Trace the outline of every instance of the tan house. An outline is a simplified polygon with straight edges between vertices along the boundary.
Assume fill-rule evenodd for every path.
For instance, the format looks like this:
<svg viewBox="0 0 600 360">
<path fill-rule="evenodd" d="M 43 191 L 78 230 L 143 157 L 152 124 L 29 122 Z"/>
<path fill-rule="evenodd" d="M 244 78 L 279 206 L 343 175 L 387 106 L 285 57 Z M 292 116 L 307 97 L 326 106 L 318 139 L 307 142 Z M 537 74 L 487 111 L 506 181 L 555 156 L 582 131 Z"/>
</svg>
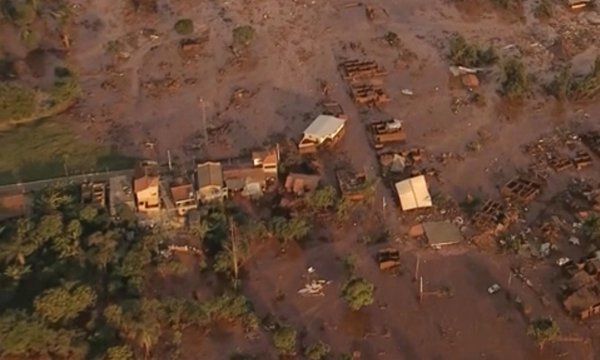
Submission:
<svg viewBox="0 0 600 360">
<path fill-rule="evenodd" d="M 301 196 L 307 193 L 310 193 L 316 190 L 320 182 L 321 178 L 319 175 L 313 175 L 297 173 L 291 173 L 287 176 L 284 187 L 286 191 Z"/>
<path fill-rule="evenodd" d="M 134 173 L 133 190 L 135 195 L 137 211 L 147 213 L 156 212 L 160 210 L 159 180 L 158 164 L 155 162 L 146 161 L 137 166 Z"/>
<path fill-rule="evenodd" d="M 223 173 L 221 164 L 217 162 L 206 162 L 198 165 L 196 173 L 197 180 L 198 197 L 201 203 L 206 203 L 217 200 L 223 200 L 227 195 L 227 190 L 224 186 L 223 177 Z"/>
<path fill-rule="evenodd" d="M 196 195 L 194 189 L 193 184 L 186 180 L 180 178 L 173 183 L 170 188 L 171 196 L 178 214 L 180 216 L 185 216 L 189 211 L 197 208 L 197 202 Z"/>
<path fill-rule="evenodd" d="M 267 177 L 264 171 L 260 168 L 238 168 L 234 169 L 223 170 L 223 177 L 228 190 L 234 192 L 240 192 L 244 196 L 255 198 L 262 196 L 263 192 L 266 188 L 266 183 Z"/>
<path fill-rule="evenodd" d="M 301 140 L 298 145 L 300 154 L 315 153 L 319 147 L 336 143 L 342 136 L 346 120 L 327 115 L 319 115 L 308 127 L 304 132 Z"/>
<path fill-rule="evenodd" d="M 268 178 L 277 178 L 278 171 L 279 155 L 279 151 L 278 147 L 271 150 L 260 151 L 256 151 L 252 153 L 253 163 L 255 167 L 261 167 L 264 172 Z"/>
</svg>

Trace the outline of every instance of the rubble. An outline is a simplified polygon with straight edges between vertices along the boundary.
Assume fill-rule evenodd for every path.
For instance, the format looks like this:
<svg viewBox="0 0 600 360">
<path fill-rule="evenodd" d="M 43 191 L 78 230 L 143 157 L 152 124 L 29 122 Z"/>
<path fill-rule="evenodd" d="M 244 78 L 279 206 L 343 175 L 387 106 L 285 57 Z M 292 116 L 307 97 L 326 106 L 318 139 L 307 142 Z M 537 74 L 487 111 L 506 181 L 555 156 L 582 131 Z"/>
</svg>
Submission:
<svg viewBox="0 0 600 360">
<path fill-rule="evenodd" d="M 391 98 L 387 95 L 381 86 L 370 84 L 351 84 L 351 94 L 353 99 L 356 103 L 361 105 L 376 106 L 390 102 Z"/>
<path fill-rule="evenodd" d="M 387 71 L 379 66 L 375 61 L 365 60 L 349 60 L 341 63 L 340 66 L 344 79 L 349 80 L 354 80 L 364 78 L 368 78 L 379 77 L 387 75 Z"/>
<path fill-rule="evenodd" d="M 396 269 L 401 266 L 399 251 L 393 248 L 386 248 L 378 251 L 377 256 L 377 261 L 379 265 L 380 270 L 385 271 L 389 270 Z"/>
<path fill-rule="evenodd" d="M 403 128 L 403 125 L 401 121 L 397 119 L 392 119 L 390 120 L 372 123 L 370 126 L 370 130 L 372 134 L 375 149 L 382 149 L 386 144 L 391 143 L 404 142 L 406 139 L 406 134 Z"/>
</svg>

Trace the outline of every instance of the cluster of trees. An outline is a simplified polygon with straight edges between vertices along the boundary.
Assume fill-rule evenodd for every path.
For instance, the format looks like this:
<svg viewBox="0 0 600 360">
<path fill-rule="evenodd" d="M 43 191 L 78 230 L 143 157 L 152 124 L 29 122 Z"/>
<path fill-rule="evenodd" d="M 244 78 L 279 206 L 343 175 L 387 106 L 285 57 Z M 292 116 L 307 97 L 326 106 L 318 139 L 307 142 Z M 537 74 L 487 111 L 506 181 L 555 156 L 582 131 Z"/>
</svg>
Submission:
<svg viewBox="0 0 600 360">
<path fill-rule="evenodd" d="M 42 357 L 80 359 L 91 357 L 103 357 L 109 359 L 132 359 L 151 352 L 159 341 L 173 344 L 175 350 L 181 339 L 183 330 L 190 326 L 206 326 L 215 320 L 238 321 L 249 329 L 257 328 L 258 322 L 247 299 L 237 293 L 227 293 L 204 302 L 175 298 L 162 299 L 146 296 L 145 291 L 148 276 L 165 261 L 159 252 L 162 241 L 161 234 L 138 228 L 135 223 L 126 220 L 115 222 L 102 209 L 80 203 L 75 188 L 49 188 L 37 194 L 33 206 L 33 215 L 4 225 L 0 236 L 0 357 L 33 358 Z"/>
<path fill-rule="evenodd" d="M 478 45 L 468 43 L 464 37 L 460 35 L 455 35 L 450 40 L 448 57 L 452 64 L 459 66 L 476 67 L 487 66 L 492 65 L 497 62 L 498 58 L 495 49 L 491 46 L 485 49 Z"/>
<path fill-rule="evenodd" d="M 591 69 L 587 74 L 577 76 L 572 73 L 570 66 L 564 67 L 555 77 L 546 88 L 547 92 L 560 100 L 566 99 L 574 101 L 583 100 L 594 100 L 600 93 L 600 56 L 597 56 Z"/>
</svg>

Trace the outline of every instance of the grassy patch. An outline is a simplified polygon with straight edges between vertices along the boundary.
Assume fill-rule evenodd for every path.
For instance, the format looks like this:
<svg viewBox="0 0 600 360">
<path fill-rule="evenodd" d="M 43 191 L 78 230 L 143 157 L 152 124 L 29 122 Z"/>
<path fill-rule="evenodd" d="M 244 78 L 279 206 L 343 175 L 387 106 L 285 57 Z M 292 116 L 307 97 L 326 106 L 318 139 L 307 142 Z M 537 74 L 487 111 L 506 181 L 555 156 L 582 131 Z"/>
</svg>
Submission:
<svg viewBox="0 0 600 360">
<path fill-rule="evenodd" d="M 252 26 L 246 25 L 244 26 L 239 26 L 234 28 L 232 36 L 233 38 L 233 48 L 241 48 L 249 46 L 253 40 L 255 35 L 255 30 Z"/>
<path fill-rule="evenodd" d="M 55 177 L 65 176 L 65 163 L 70 174 L 84 173 L 92 171 L 111 169 L 121 169 L 131 167 L 133 163 L 133 159 L 122 156 L 105 147 L 87 143 L 79 139 L 68 129 L 62 125 L 47 121 L 35 125 L 19 127 L 8 132 L 0 133 L 0 185 L 20 181 L 30 181 Z"/>
</svg>

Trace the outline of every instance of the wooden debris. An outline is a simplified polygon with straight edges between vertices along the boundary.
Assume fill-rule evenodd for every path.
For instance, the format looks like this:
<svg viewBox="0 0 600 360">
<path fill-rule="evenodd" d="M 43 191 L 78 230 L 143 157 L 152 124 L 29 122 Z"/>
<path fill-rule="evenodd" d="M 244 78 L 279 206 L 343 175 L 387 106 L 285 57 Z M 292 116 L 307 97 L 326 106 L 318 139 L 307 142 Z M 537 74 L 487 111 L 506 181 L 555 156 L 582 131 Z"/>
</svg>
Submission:
<svg viewBox="0 0 600 360">
<path fill-rule="evenodd" d="M 391 101 L 391 99 L 385 92 L 381 86 L 372 85 L 368 84 L 362 84 L 358 85 L 351 85 L 351 93 L 354 101 L 359 104 L 364 105 L 375 106 L 386 103 Z"/>
<path fill-rule="evenodd" d="M 578 151 L 573 159 L 573 163 L 574 163 L 577 170 L 580 170 L 584 168 L 588 167 L 592 165 L 592 158 L 590 154 L 588 152 L 584 151 Z"/>
<path fill-rule="evenodd" d="M 349 80 L 353 80 L 363 78 L 370 78 L 379 77 L 387 75 L 387 71 L 379 66 L 375 61 L 348 60 L 340 64 L 341 69 L 344 79 Z"/>
</svg>

